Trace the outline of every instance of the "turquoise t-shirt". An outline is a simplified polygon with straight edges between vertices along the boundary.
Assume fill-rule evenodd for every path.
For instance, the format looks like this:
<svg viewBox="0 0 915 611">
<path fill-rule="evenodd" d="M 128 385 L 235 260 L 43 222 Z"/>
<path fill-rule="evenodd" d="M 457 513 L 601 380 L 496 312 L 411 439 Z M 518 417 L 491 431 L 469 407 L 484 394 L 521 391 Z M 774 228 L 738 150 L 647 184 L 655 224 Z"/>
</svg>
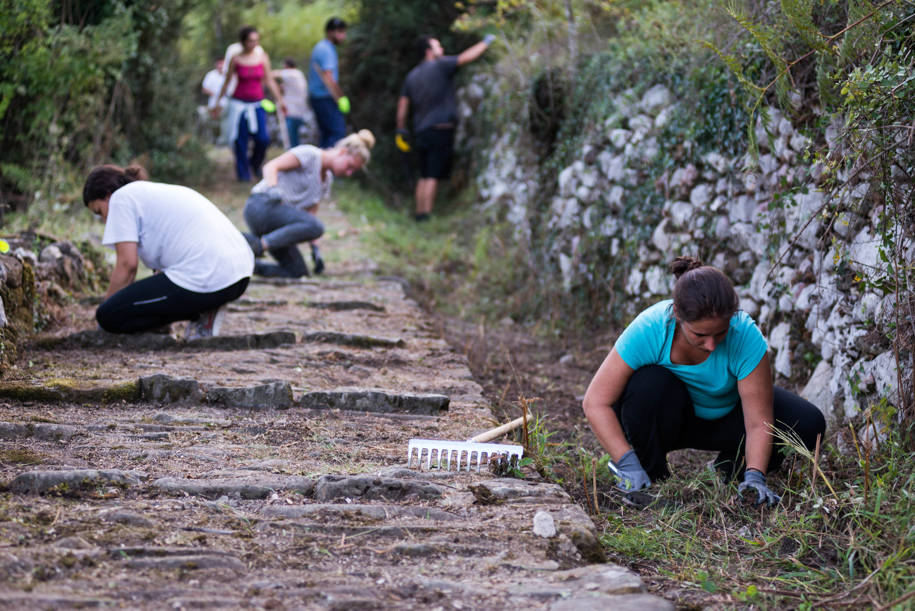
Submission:
<svg viewBox="0 0 915 611">
<path fill-rule="evenodd" d="M 718 419 L 729 413 L 736 405 L 739 399 L 737 382 L 750 374 L 761 361 L 767 350 L 767 344 L 754 320 L 742 310 L 733 315 L 725 338 L 708 357 L 704 362 L 694 365 L 673 364 L 669 358 L 675 329 L 675 320 L 672 313 L 672 300 L 665 300 L 645 309 L 624 331 L 615 344 L 616 350 L 626 364 L 635 370 L 648 365 L 660 365 L 671 371 L 685 383 L 692 399 L 696 416 L 708 420 Z"/>
</svg>

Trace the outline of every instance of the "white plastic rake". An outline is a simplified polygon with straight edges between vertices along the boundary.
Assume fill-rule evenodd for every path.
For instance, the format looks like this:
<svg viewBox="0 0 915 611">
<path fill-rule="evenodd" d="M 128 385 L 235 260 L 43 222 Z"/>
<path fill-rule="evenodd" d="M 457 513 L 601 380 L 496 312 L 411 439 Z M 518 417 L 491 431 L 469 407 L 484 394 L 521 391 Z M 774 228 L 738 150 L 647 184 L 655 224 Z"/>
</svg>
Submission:
<svg viewBox="0 0 915 611">
<path fill-rule="evenodd" d="M 520 417 L 510 422 L 475 436 L 466 441 L 458 441 L 419 439 L 410 439 L 408 445 L 408 457 L 407 468 L 411 467 L 415 456 L 417 468 L 434 468 L 450 470 L 453 464 L 458 472 L 463 468 L 470 471 L 476 463 L 476 471 L 480 471 L 481 467 L 493 461 L 515 463 L 521 459 L 523 454 L 523 446 L 517 445 L 486 443 L 522 425 L 525 417 Z"/>
</svg>

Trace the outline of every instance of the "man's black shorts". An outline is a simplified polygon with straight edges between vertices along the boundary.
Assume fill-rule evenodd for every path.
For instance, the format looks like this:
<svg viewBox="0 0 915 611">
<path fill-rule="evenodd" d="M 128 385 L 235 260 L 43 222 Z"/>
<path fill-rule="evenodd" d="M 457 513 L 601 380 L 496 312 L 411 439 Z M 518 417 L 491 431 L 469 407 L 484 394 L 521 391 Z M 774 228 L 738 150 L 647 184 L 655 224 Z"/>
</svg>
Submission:
<svg viewBox="0 0 915 611">
<path fill-rule="evenodd" d="M 430 128 L 418 132 L 415 137 L 415 149 L 419 162 L 420 178 L 426 178 L 445 179 L 449 177 L 453 158 L 454 138 L 454 129 L 442 129 Z"/>
</svg>

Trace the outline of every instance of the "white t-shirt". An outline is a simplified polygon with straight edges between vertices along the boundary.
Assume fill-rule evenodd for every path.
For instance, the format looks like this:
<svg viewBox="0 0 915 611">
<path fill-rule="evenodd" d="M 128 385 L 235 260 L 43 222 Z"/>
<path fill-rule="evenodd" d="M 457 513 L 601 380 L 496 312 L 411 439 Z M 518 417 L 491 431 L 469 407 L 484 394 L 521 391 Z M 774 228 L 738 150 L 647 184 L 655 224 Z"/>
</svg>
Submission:
<svg viewBox="0 0 915 611">
<path fill-rule="evenodd" d="M 306 114 L 306 107 L 307 87 L 305 77 L 301 70 L 294 68 L 284 68 L 278 71 L 281 82 L 283 97 L 287 107 L 287 116 L 293 118 L 304 118 Z"/>
<path fill-rule="evenodd" d="M 200 293 L 212 293 L 228 287 L 253 273 L 254 260 L 253 253 L 241 233 L 215 205 L 202 195 L 187 187 L 146 181 L 134 181 L 120 188 L 111 195 L 102 244 L 113 247 L 119 242 L 137 242 L 139 259 L 150 269 L 161 270 L 171 282 L 185 289 Z"/>
<path fill-rule="evenodd" d="M 216 98 L 219 94 L 226 76 L 216 69 L 214 69 L 207 72 L 202 82 L 202 88 L 213 93 L 209 94 L 208 103 L 208 107 L 213 108 L 216 104 Z M 225 106 L 225 99 L 224 97 L 221 106 Z"/>
</svg>

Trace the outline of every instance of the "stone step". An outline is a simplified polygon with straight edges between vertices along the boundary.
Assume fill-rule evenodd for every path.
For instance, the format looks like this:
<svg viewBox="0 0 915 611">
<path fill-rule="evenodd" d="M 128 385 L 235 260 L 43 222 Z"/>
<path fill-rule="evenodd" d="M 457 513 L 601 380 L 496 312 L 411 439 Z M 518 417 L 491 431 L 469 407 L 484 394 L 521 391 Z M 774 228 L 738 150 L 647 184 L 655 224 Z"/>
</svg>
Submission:
<svg viewBox="0 0 915 611">
<path fill-rule="evenodd" d="M 437 394 L 394 393 L 378 389 L 337 389 L 330 391 L 315 391 L 303 393 L 295 403 L 300 407 L 310 409 L 337 409 L 370 412 L 419 414 L 424 415 L 437 415 L 448 408 L 450 401 L 449 397 Z"/>
<path fill-rule="evenodd" d="M 195 339 L 187 341 L 177 339 L 172 335 L 162 333 L 114 334 L 99 330 L 85 330 L 62 337 L 45 337 L 37 339 L 33 344 L 35 349 L 45 350 L 115 349 L 129 351 L 194 350 L 205 351 L 261 350 L 297 344 L 296 334 L 290 331 L 279 331 L 234 335 L 225 335 Z"/>
<path fill-rule="evenodd" d="M 168 494 L 180 494 L 215 499 L 225 496 L 230 498 L 253 499 L 265 499 L 275 492 L 293 492 L 306 496 L 311 496 L 315 488 L 315 480 L 307 477 L 270 475 L 244 477 L 187 479 L 168 477 L 159 478 L 151 483 L 152 488 Z"/>
<path fill-rule="evenodd" d="M 402 348 L 406 346 L 405 340 L 398 338 L 394 339 L 367 335 L 345 333 L 330 331 L 320 331 L 304 334 L 301 339 L 302 342 L 328 343 L 360 348 Z"/>
<path fill-rule="evenodd" d="M 86 490 L 94 491 L 98 489 L 113 486 L 126 488 L 139 485 L 141 480 L 146 475 L 138 472 L 115 469 L 74 469 L 49 471 L 36 470 L 18 474 L 8 485 L 8 489 L 14 492 L 28 494 L 46 494 L 51 493 L 66 496 L 77 495 Z"/>
<path fill-rule="evenodd" d="M 361 301 L 353 300 L 351 301 L 325 301 L 321 302 L 315 301 L 310 301 L 305 303 L 306 307 L 335 311 L 366 310 L 374 312 L 385 312 L 385 307 L 366 301 Z"/>
</svg>

